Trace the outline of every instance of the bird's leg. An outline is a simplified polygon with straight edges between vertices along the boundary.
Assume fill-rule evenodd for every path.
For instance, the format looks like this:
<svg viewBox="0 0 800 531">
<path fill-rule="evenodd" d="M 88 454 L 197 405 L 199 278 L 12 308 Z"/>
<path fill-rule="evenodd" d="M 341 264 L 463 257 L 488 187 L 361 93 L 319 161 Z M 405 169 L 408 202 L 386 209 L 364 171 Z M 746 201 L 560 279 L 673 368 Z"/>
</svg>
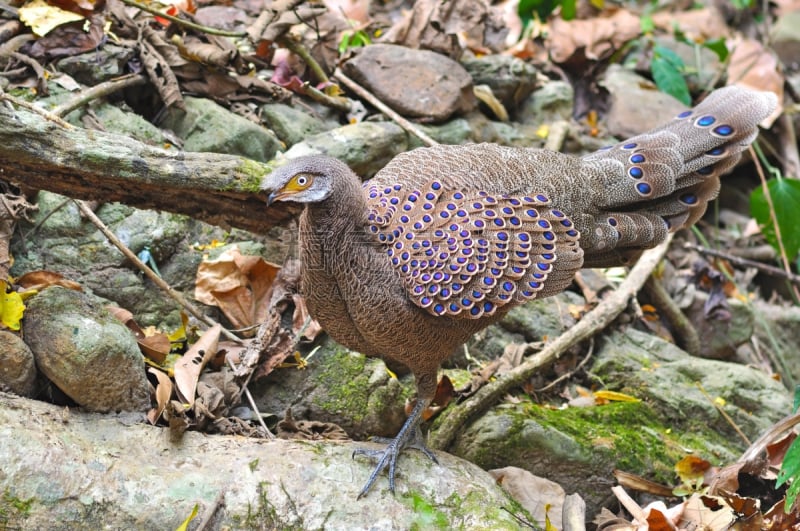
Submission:
<svg viewBox="0 0 800 531">
<path fill-rule="evenodd" d="M 427 448 L 419 427 L 423 412 L 431 402 L 431 399 L 418 399 L 411 413 L 395 438 L 391 439 L 380 438 L 380 442 L 387 442 L 386 448 L 382 450 L 375 450 L 359 448 L 353 452 L 353 458 L 357 455 L 364 455 L 376 460 L 377 464 L 358 496 L 359 499 L 367 494 L 381 471 L 389 467 L 389 489 L 393 494 L 395 485 L 394 479 L 397 459 L 404 449 L 413 448 L 421 451 L 438 465 L 438 461 L 432 451 Z"/>
</svg>

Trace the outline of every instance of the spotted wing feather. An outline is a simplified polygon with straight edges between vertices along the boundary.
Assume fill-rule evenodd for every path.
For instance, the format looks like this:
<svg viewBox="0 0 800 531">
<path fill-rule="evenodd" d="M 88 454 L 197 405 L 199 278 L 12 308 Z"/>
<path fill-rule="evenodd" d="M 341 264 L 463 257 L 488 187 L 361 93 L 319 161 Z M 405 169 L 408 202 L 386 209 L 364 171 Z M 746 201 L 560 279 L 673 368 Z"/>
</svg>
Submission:
<svg viewBox="0 0 800 531">
<path fill-rule="evenodd" d="M 447 191 L 440 181 L 434 180 L 419 188 L 398 184 L 385 186 L 368 183 L 366 191 L 370 208 L 368 216 L 369 229 L 385 247 L 387 258 L 401 277 L 411 299 L 432 314 L 476 319 L 496 312 L 500 308 L 564 290 L 571 281 L 572 276 L 581 266 L 583 253 L 578 243 L 579 235 L 568 216 L 550 206 L 550 199 L 541 194 L 528 196 L 493 195 L 482 191 Z"/>
</svg>

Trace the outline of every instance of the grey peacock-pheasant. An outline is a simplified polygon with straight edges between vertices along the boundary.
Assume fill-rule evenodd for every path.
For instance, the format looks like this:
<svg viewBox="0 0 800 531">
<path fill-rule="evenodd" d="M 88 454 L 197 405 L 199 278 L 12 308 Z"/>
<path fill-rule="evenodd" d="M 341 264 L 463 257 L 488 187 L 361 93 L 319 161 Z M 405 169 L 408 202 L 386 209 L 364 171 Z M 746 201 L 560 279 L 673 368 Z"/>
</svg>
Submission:
<svg viewBox="0 0 800 531">
<path fill-rule="evenodd" d="M 307 204 L 300 220 L 301 288 L 310 311 L 332 338 L 351 349 L 404 364 L 415 376 L 419 401 L 397 436 L 382 450 L 357 450 L 379 461 L 359 496 L 366 494 L 382 470 L 389 467 L 389 487 L 393 491 L 397 456 L 407 447 L 419 448 L 435 461 L 418 430 L 422 412 L 434 397 L 440 363 L 474 333 L 495 322 L 516 305 L 564 291 L 580 268 L 631 264 L 643 250 L 662 242 L 669 233 L 697 222 L 719 190 L 721 174 L 731 169 L 758 133 L 757 125 L 778 106 L 775 95 L 730 86 L 713 92 L 693 110 L 683 112 L 666 125 L 580 158 L 550 151 L 485 144 L 423 148 L 399 155 L 365 184 L 341 161 L 325 156 L 300 157 L 266 176 L 263 186 L 269 201 L 290 201 Z"/>
</svg>

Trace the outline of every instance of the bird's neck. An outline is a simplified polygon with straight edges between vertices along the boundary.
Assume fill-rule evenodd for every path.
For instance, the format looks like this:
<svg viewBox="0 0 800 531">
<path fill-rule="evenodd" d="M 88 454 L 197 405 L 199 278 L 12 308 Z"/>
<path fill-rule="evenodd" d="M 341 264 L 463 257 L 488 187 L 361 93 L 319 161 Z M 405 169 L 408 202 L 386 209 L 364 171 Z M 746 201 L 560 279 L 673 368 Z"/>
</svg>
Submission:
<svg viewBox="0 0 800 531">
<path fill-rule="evenodd" d="M 307 222 L 306 226 L 316 232 L 334 237 L 347 233 L 364 232 L 366 227 L 367 205 L 360 179 L 349 170 L 347 175 L 336 176 L 331 193 L 325 200 L 307 205 L 304 215 Z"/>
</svg>

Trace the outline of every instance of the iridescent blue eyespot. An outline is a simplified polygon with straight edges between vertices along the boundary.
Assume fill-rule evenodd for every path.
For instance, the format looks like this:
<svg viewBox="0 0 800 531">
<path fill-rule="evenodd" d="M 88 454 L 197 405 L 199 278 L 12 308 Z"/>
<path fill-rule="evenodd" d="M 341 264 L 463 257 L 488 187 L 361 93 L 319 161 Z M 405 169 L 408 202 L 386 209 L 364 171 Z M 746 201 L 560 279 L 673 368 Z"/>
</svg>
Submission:
<svg viewBox="0 0 800 531">
<path fill-rule="evenodd" d="M 676 118 L 681 119 L 682 119 L 686 118 L 692 115 L 692 111 L 691 110 L 687 110 L 687 111 L 682 112 L 677 115 Z"/>
<path fill-rule="evenodd" d="M 438 303 L 437 304 L 433 306 L 435 307 L 433 309 L 434 313 L 440 314 L 444 313 L 445 309 L 443 305 Z"/>
<path fill-rule="evenodd" d="M 517 236 L 518 239 L 524 242 L 528 242 L 530 240 L 530 236 L 526 233 L 522 232 L 523 233 L 518 233 Z"/>
<path fill-rule="evenodd" d="M 463 194 L 459 192 L 457 192 L 453 194 L 454 199 L 459 200 L 464 198 Z"/>
<path fill-rule="evenodd" d="M 473 222 L 476 228 L 483 228 L 485 225 L 485 223 L 481 220 L 478 219 Z"/>
<path fill-rule="evenodd" d="M 508 281 L 507 281 L 503 283 L 503 289 L 510 292 L 511 291 L 514 289 L 514 285 L 512 282 Z"/>
<path fill-rule="evenodd" d="M 649 195 L 652 191 L 652 190 L 651 186 L 647 183 L 637 183 L 636 188 L 638 192 L 642 195 Z"/>
<path fill-rule="evenodd" d="M 543 236 L 546 240 L 551 241 L 555 239 L 555 235 L 551 232 L 545 232 L 544 231 Z"/>
<path fill-rule="evenodd" d="M 643 177 L 644 173 L 642 169 L 640 167 L 634 166 L 629 168 L 628 172 L 629 176 L 635 179 L 639 179 Z"/>
<path fill-rule="evenodd" d="M 701 117 L 696 121 L 695 125 L 699 126 L 700 127 L 706 127 L 711 125 L 716 121 L 715 117 L 708 115 Z"/>
<path fill-rule="evenodd" d="M 527 211 L 526 209 L 526 215 L 529 217 L 534 218 L 538 217 L 538 213 L 536 210 L 532 209 L 528 209 Z"/>
<path fill-rule="evenodd" d="M 622 149 L 629 150 L 635 149 L 638 145 L 639 144 L 633 143 L 627 143 L 622 146 Z"/>
<path fill-rule="evenodd" d="M 638 154 L 633 154 L 629 159 L 630 162 L 636 164 L 640 164 L 645 162 L 645 156 L 641 154 L 637 153 Z"/>
<path fill-rule="evenodd" d="M 495 218 L 493 221 L 495 225 L 499 227 L 503 227 L 505 224 L 504 220 L 501 218 Z"/>
<path fill-rule="evenodd" d="M 410 211 L 412 208 L 412 206 L 408 204 L 404 204 L 403 206 L 403 210 L 406 211 Z"/>
<path fill-rule="evenodd" d="M 617 226 L 618 222 L 616 219 L 617 218 L 609 217 L 607 221 L 610 226 L 615 227 Z"/>
<path fill-rule="evenodd" d="M 513 216 L 508 219 L 509 223 L 513 226 L 520 226 L 521 224 L 521 220 L 515 216 Z"/>
<path fill-rule="evenodd" d="M 429 305 L 432 301 L 429 297 L 425 296 L 420 299 L 421 304 L 424 305 Z"/>
<path fill-rule="evenodd" d="M 486 312 L 490 312 L 493 310 L 494 306 L 493 304 L 489 302 L 485 302 L 483 306 L 484 311 Z"/>
<path fill-rule="evenodd" d="M 432 185 L 431 183 L 431 188 L 434 190 L 438 190 L 441 188 L 441 184 L 437 181 L 433 181 Z"/>
<path fill-rule="evenodd" d="M 554 257 L 555 256 L 551 253 L 544 253 L 540 256 L 544 259 L 547 260 L 552 260 Z"/>
<path fill-rule="evenodd" d="M 407 199 L 408 201 L 412 202 L 416 202 L 418 198 L 419 197 L 415 194 L 410 194 Z"/>
<path fill-rule="evenodd" d="M 401 266 L 401 271 L 404 273 L 408 273 L 409 269 L 408 265 L 405 264 Z"/>
<path fill-rule="evenodd" d="M 566 234 L 571 237 L 576 237 L 578 236 L 578 232 L 575 230 L 574 229 L 567 231 Z"/>
<path fill-rule="evenodd" d="M 455 313 L 456 312 L 460 309 L 457 303 L 453 302 L 449 304 L 449 307 L 450 311 Z"/>
<path fill-rule="evenodd" d="M 447 211 L 441 211 L 439 215 L 440 215 L 440 217 L 444 219 L 449 218 L 450 215 L 449 214 Z"/>
<path fill-rule="evenodd" d="M 467 216 L 467 212 L 465 210 L 461 209 L 459 209 L 456 213 L 457 216 L 460 217 L 465 217 Z"/>
<path fill-rule="evenodd" d="M 477 306 L 474 307 L 470 309 L 470 314 L 474 316 L 475 316 L 479 315 L 481 311 L 480 310 Z"/>
<path fill-rule="evenodd" d="M 514 213 L 514 210 L 510 207 L 503 207 L 502 210 L 505 214 L 509 214 L 509 215 Z"/>
<path fill-rule="evenodd" d="M 724 137 L 729 136 L 733 134 L 734 130 L 731 126 L 727 125 L 720 125 L 713 129 L 712 132 L 720 136 Z"/>
<path fill-rule="evenodd" d="M 710 150 L 706 152 L 707 155 L 712 156 L 719 156 L 723 155 L 726 151 L 725 147 L 720 146 Z"/>
<path fill-rule="evenodd" d="M 714 169 L 713 165 L 709 165 L 704 167 L 697 170 L 697 174 L 698 173 L 702 175 L 708 175 L 712 173 L 713 173 Z"/>
<path fill-rule="evenodd" d="M 546 196 L 542 194 L 538 194 L 537 196 L 536 194 L 536 200 L 540 202 L 544 202 L 545 203 L 549 201 L 549 200 Z"/>
<path fill-rule="evenodd" d="M 697 204 L 698 200 L 697 196 L 691 193 L 687 193 L 680 196 L 679 200 L 685 204 L 689 205 L 693 205 Z"/>
<path fill-rule="evenodd" d="M 539 220 L 537 224 L 542 228 L 548 229 L 550 226 L 549 222 L 545 220 Z"/>
<path fill-rule="evenodd" d="M 497 238 L 502 241 L 507 241 L 508 239 L 508 233 L 501 231 L 497 233 Z"/>
</svg>

